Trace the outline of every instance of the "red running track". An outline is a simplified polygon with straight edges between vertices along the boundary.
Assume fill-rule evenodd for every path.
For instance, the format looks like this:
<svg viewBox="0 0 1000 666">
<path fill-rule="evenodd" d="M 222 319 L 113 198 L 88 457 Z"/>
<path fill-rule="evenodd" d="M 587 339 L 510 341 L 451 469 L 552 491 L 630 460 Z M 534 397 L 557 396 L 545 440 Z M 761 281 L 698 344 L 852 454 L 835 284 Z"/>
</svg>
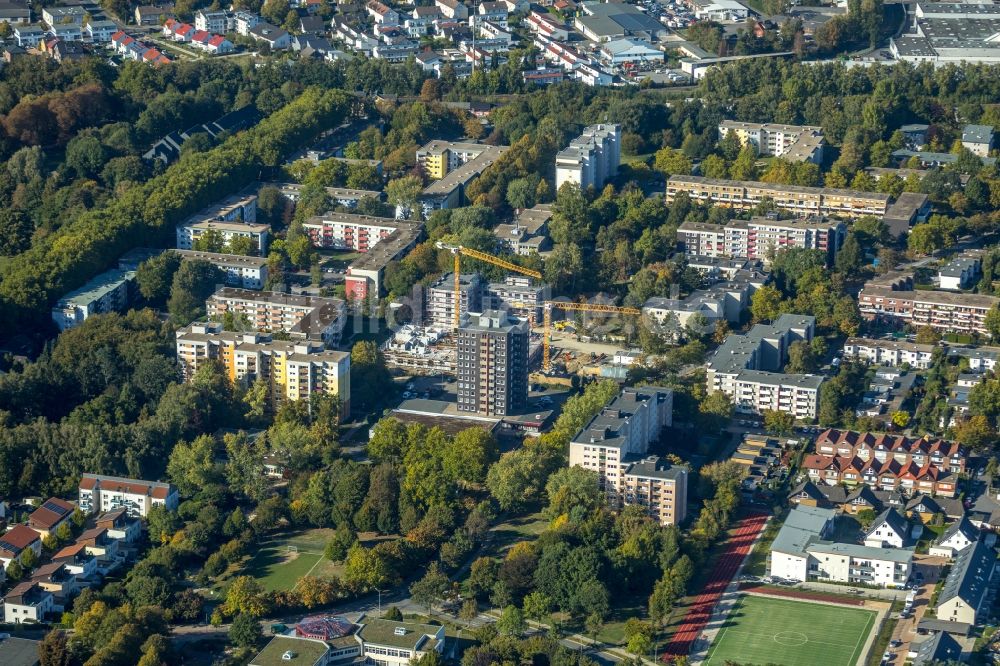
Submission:
<svg viewBox="0 0 1000 666">
<path fill-rule="evenodd" d="M 754 513 L 740 520 L 735 527 L 733 536 L 725 543 L 725 549 L 717 560 L 701 595 L 695 598 L 683 623 L 673 635 L 663 657 L 663 661 L 668 662 L 679 656 L 688 656 L 694 643 L 709 622 L 712 610 L 732 580 L 755 540 L 766 524 L 768 514 Z"/>
</svg>

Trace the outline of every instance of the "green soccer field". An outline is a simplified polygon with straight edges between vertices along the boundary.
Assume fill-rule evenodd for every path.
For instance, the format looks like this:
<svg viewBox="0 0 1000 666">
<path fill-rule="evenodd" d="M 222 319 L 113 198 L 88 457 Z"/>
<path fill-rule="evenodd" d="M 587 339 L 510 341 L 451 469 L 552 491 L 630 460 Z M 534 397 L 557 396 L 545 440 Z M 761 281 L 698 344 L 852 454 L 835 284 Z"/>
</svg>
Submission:
<svg viewBox="0 0 1000 666">
<path fill-rule="evenodd" d="M 825 666 L 855 666 L 874 624 L 876 613 L 872 611 L 805 602 L 744 595 L 740 599 L 710 648 L 705 665 L 722 666 L 727 660 L 744 664 L 777 664 L 781 666 L 811 666 L 821 663 Z"/>
<path fill-rule="evenodd" d="M 292 589 L 301 577 L 308 574 L 323 578 L 330 563 L 322 555 L 325 542 L 332 536 L 332 530 L 324 529 L 316 529 L 282 536 L 261 545 L 245 565 L 243 573 L 257 579 L 267 591 L 282 591 Z M 295 547 L 293 551 L 289 551 L 289 546 Z"/>
</svg>

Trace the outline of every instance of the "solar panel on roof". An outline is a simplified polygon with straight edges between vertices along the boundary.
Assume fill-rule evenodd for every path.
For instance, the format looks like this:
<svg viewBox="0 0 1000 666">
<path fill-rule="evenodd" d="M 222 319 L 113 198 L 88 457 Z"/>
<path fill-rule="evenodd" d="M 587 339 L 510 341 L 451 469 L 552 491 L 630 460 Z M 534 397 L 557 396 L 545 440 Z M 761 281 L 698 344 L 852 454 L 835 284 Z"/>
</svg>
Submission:
<svg viewBox="0 0 1000 666">
<path fill-rule="evenodd" d="M 60 514 L 66 513 L 66 508 L 51 501 L 47 501 L 43 503 L 42 507 L 55 513 Z"/>
</svg>

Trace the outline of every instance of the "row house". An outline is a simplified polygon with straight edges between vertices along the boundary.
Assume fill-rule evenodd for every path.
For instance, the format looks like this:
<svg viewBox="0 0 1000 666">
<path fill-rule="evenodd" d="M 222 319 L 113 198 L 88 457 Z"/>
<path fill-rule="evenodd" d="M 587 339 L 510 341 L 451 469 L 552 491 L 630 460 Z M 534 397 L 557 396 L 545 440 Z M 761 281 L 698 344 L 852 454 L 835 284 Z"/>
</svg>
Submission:
<svg viewBox="0 0 1000 666">
<path fill-rule="evenodd" d="M 869 283 L 860 293 L 858 299 L 860 313 L 868 319 L 888 321 L 901 325 L 908 324 L 918 328 L 926 327 L 946 332 L 986 335 L 990 334 L 984 322 L 988 312 L 1000 303 L 1000 298 L 983 294 L 959 293 L 940 291 L 903 291 Z"/>
<path fill-rule="evenodd" d="M 366 11 L 372 18 L 377 25 L 399 25 L 400 18 L 397 12 L 378 0 L 370 0 L 366 5 Z"/>
<path fill-rule="evenodd" d="M 26 525 L 18 524 L 0 536 L 0 568 L 6 569 L 13 560 L 21 561 L 27 550 L 32 550 L 36 556 L 40 556 L 42 551 L 41 535 Z"/>
<path fill-rule="evenodd" d="M 171 60 L 157 49 L 150 47 L 121 31 L 114 33 L 111 39 L 112 49 L 122 57 L 126 59 L 156 65 L 169 63 Z"/>
<path fill-rule="evenodd" d="M 779 208 L 809 215 L 840 215 L 854 218 L 869 215 L 884 217 L 891 200 L 889 195 L 849 189 L 812 187 L 775 184 L 752 181 L 743 181 L 683 175 L 670 176 L 667 184 L 666 201 L 671 204 L 682 192 L 694 201 L 742 209 L 756 208 L 764 199 L 769 199 Z"/>
<path fill-rule="evenodd" d="M 957 475 L 930 465 L 919 467 L 914 463 L 902 464 L 894 460 L 883 462 L 873 459 L 865 461 L 858 458 L 816 455 L 810 455 L 803 460 L 802 468 L 814 482 L 821 482 L 829 485 L 844 484 L 851 487 L 861 484 L 884 490 L 899 490 L 909 493 L 917 492 L 954 498 L 957 488 Z"/>
<path fill-rule="evenodd" d="M 54 532 L 71 518 L 76 508 L 72 503 L 54 497 L 47 500 L 39 507 L 29 515 L 27 525 L 34 530 L 44 538 Z"/>
<path fill-rule="evenodd" d="M 193 25 L 179 21 L 175 19 L 168 19 L 164 24 L 162 32 L 164 36 L 174 41 L 183 43 L 190 42 L 197 29 Z"/>
<path fill-rule="evenodd" d="M 109 20 L 92 20 L 87 22 L 83 29 L 83 36 L 85 40 L 96 44 L 110 42 L 112 37 L 118 30 L 117 24 Z"/>
<path fill-rule="evenodd" d="M 966 470 L 966 451 L 959 443 L 938 438 L 911 438 L 899 435 L 828 429 L 818 435 L 815 445 L 816 453 L 821 455 L 847 457 L 857 457 L 866 462 L 872 459 L 882 462 L 893 460 L 901 464 L 914 463 L 918 466 L 930 465 L 936 468 L 956 474 L 963 474 Z"/>
</svg>

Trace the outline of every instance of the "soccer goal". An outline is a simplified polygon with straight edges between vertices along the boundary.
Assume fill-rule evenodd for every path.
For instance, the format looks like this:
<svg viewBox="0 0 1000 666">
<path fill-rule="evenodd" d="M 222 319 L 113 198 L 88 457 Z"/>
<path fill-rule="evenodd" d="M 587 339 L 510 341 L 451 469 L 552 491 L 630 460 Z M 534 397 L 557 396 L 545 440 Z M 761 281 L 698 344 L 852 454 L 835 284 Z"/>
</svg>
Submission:
<svg viewBox="0 0 1000 666">
<path fill-rule="evenodd" d="M 288 544 L 290 545 L 286 545 L 286 552 L 289 553 L 298 553 L 298 547 L 294 545 Z"/>
</svg>

